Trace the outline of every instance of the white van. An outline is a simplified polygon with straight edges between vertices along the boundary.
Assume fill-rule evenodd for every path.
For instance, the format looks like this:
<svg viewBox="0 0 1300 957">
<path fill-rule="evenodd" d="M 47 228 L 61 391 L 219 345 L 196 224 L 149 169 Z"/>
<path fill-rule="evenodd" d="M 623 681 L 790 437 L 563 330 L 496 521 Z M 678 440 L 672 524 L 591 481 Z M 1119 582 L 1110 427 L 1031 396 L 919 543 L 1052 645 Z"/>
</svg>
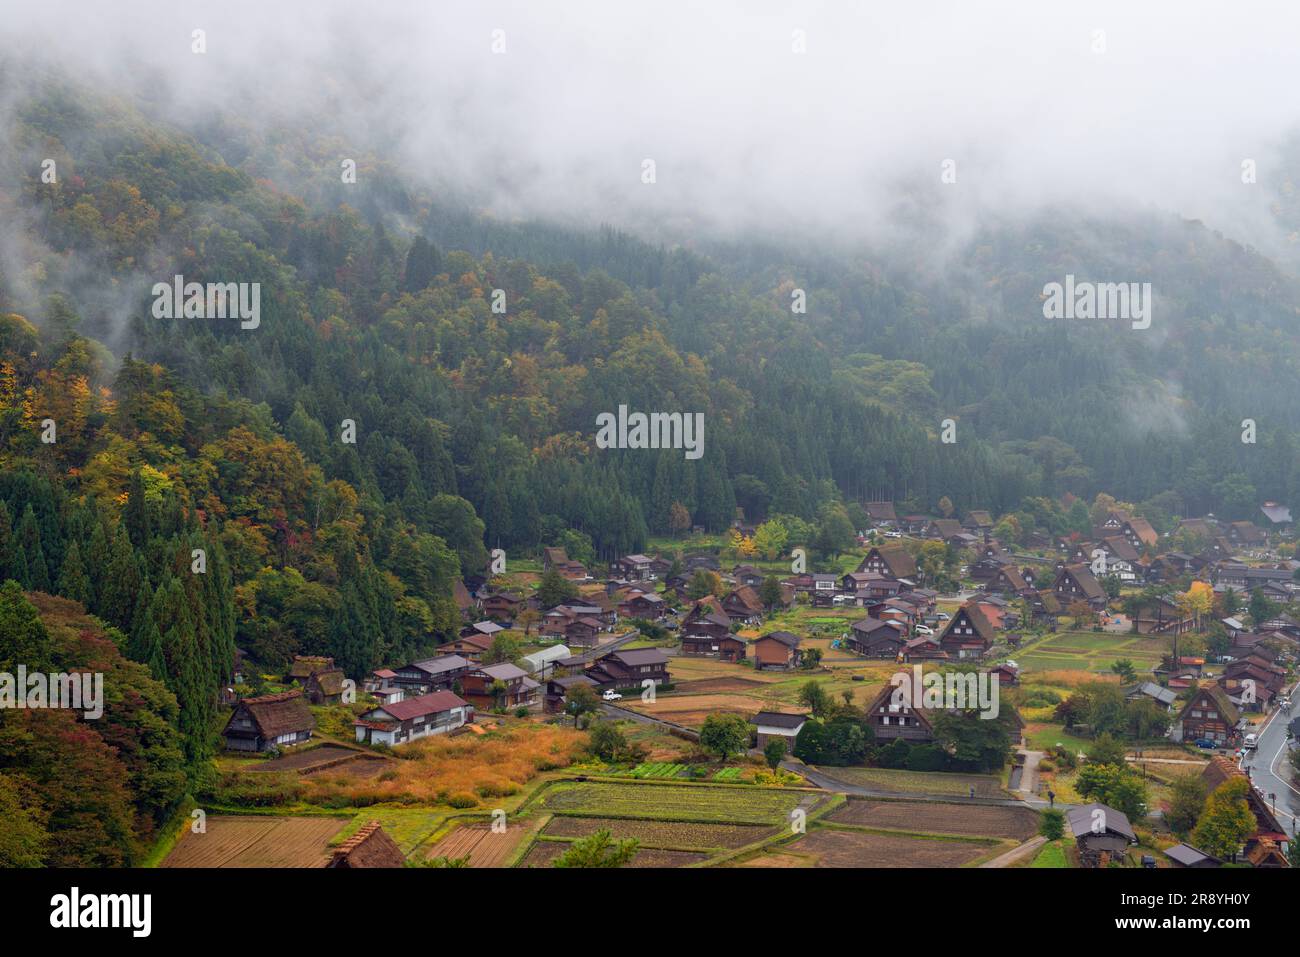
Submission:
<svg viewBox="0 0 1300 957">
<path fill-rule="evenodd" d="M 1244 748 L 1248 750 L 1253 750 L 1258 748 L 1258 741 L 1257 734 L 1246 734 L 1243 744 Z"/>
</svg>

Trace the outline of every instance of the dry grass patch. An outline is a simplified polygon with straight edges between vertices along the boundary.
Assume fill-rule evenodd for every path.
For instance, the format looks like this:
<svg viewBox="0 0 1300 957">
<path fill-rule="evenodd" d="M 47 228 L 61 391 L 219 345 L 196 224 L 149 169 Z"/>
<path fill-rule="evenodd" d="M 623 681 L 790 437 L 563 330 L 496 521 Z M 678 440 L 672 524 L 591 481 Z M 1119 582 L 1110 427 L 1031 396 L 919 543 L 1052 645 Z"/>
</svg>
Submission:
<svg viewBox="0 0 1300 957">
<path fill-rule="evenodd" d="M 500 729 L 484 735 L 466 734 L 427 738 L 398 748 L 406 759 L 389 762 L 380 774 L 365 781 L 327 771 L 308 777 L 304 800 L 329 806 L 342 800 L 358 805 L 391 802 L 445 804 L 467 808 L 479 805 L 484 799 L 514 795 L 541 772 L 569 766 L 581 753 L 587 740 L 586 733 L 554 725 L 523 723 L 502 725 Z"/>
</svg>

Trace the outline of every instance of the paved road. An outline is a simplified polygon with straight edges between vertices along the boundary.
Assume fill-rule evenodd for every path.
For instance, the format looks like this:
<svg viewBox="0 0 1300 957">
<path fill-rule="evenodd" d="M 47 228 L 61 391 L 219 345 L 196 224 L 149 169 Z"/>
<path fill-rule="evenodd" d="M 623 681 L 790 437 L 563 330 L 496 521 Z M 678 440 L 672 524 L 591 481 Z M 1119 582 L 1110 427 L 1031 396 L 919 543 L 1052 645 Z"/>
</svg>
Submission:
<svg viewBox="0 0 1300 957">
<path fill-rule="evenodd" d="M 1288 756 L 1289 743 L 1286 738 L 1286 730 L 1292 715 L 1276 709 L 1258 733 L 1259 737 L 1258 749 L 1253 753 L 1248 753 L 1241 766 L 1249 770 L 1253 784 L 1262 792 L 1282 824 L 1294 833 L 1300 824 L 1300 788 L 1292 784 Z M 1269 794 L 1277 795 L 1275 800 L 1267 798 Z"/>
</svg>

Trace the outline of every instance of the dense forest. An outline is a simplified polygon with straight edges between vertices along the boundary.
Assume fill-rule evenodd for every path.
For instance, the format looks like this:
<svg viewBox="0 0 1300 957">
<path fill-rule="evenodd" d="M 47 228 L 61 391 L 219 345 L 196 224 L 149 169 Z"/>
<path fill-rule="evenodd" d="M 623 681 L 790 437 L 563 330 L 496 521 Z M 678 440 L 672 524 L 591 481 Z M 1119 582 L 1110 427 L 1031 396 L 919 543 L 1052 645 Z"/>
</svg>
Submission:
<svg viewBox="0 0 1300 957">
<path fill-rule="evenodd" d="M 161 715 L 156 781 L 123 790 L 135 803 L 96 816 L 125 824 L 111 844 L 125 862 L 214 751 L 218 691 L 230 677 L 236 647 L 270 667 L 306 652 L 332 655 L 352 675 L 432 649 L 459 627 L 452 582 L 484 569 L 490 547 L 524 554 L 561 541 L 578 557 L 608 560 L 688 521 L 711 531 L 781 513 L 815 525 L 879 498 L 916 510 L 983 508 L 1058 532 L 1069 522 L 1060 500 L 1110 492 L 1166 528 L 1180 514 L 1252 519 L 1262 499 L 1300 502 L 1294 410 L 1300 402 L 1295 282 L 1280 267 L 1200 225 L 1152 216 L 1129 222 L 991 224 L 957 256 L 945 281 L 895 255 L 700 241 L 688 248 L 653 245 L 617 230 L 501 222 L 429 190 L 378 157 L 358 156 L 356 183 L 339 175 L 347 147 L 310 127 L 259 131 L 227 115 L 182 130 L 125 104 L 50 79 L 34 92 L 0 71 L 5 104 L 0 167 L 21 172 L 0 190 L 0 581 L 78 601 L 97 619 L 47 635 L 19 589 L 5 590 L 0 614 L 30 630 L 51 659 L 105 660 L 132 688 L 130 722 Z M 1152 280 L 1161 296 L 1152 330 L 1043 320 L 1038 290 L 1066 273 L 1110 275 Z M 595 416 L 619 408 L 705 414 L 704 455 L 595 448 Z M 179 274 L 188 282 L 260 283 L 261 321 L 155 318 L 149 290 Z M 20 750 L 0 764 L 0 802 L 24 805 Z M 133 775 L 131 754 L 118 754 L 113 780 Z M 1243 418 L 1258 422 L 1258 442 L 1241 442 Z M 943 420 L 955 420 L 957 442 L 940 441 Z"/>
</svg>

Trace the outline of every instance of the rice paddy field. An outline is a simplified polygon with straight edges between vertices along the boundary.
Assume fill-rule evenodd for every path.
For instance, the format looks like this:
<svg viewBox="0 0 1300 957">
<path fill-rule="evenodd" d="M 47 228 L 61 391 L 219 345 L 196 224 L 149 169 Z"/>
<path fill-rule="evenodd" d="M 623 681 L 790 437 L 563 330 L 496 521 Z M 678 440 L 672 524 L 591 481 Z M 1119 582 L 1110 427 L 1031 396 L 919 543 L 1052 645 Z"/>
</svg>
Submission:
<svg viewBox="0 0 1300 957">
<path fill-rule="evenodd" d="M 1168 639 L 1153 639 L 1130 633 L 1100 633 L 1088 631 L 1062 631 L 1033 641 L 1023 650 L 1013 656 L 1025 672 L 1069 671 L 1108 672 L 1112 663 L 1123 658 L 1130 659 L 1139 672 L 1147 671 L 1159 664 L 1162 655 L 1167 652 Z"/>
</svg>

